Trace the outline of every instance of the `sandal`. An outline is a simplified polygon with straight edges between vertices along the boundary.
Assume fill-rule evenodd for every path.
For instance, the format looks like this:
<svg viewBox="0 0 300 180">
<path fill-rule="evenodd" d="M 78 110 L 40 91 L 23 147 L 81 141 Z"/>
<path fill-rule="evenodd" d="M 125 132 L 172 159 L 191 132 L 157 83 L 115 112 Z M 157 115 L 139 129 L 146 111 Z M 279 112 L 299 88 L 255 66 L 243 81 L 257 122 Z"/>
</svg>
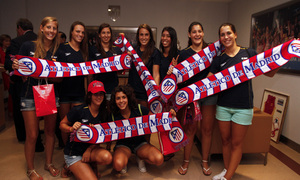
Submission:
<svg viewBox="0 0 300 180">
<path fill-rule="evenodd" d="M 60 174 L 60 171 L 56 168 L 55 168 L 53 164 L 45 164 L 44 169 L 50 172 L 51 176 L 56 177 Z"/>
<path fill-rule="evenodd" d="M 63 178 L 67 178 L 72 176 L 72 172 L 70 170 L 67 166 L 66 163 L 64 163 L 63 168 L 61 172 L 61 177 Z"/>
<path fill-rule="evenodd" d="M 181 175 L 185 175 L 187 173 L 188 167 L 184 168 L 183 167 L 182 165 L 181 165 L 178 170 L 178 173 Z M 184 160 L 184 163 L 189 163 L 189 160 Z M 181 169 L 182 172 L 180 172 Z"/>
<path fill-rule="evenodd" d="M 31 179 L 31 175 L 35 174 L 34 175 L 39 179 L 37 180 L 43 180 L 43 177 L 38 174 L 35 169 L 31 169 L 33 170 L 27 170 L 27 175 L 29 179 Z"/>
<path fill-rule="evenodd" d="M 203 165 L 203 163 L 208 163 L 208 161 L 206 160 L 202 160 L 201 166 L 202 168 L 203 173 L 205 176 L 209 176 L 213 173 L 212 172 L 210 167 L 206 169 Z"/>
</svg>

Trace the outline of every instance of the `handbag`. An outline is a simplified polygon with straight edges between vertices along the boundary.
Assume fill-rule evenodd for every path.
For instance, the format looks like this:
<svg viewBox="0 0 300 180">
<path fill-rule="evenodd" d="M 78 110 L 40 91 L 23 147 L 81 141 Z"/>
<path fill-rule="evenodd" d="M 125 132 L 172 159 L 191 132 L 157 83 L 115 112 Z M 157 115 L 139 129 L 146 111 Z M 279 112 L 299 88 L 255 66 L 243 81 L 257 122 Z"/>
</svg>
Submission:
<svg viewBox="0 0 300 180">
<path fill-rule="evenodd" d="M 40 85 L 40 79 L 37 86 L 33 86 L 33 92 L 35 105 L 36 111 L 36 116 L 39 117 L 57 113 L 56 101 L 55 96 L 54 89 L 54 85 L 52 84 L 48 84 L 47 78 L 46 80 L 46 84 L 42 85 Z"/>
</svg>

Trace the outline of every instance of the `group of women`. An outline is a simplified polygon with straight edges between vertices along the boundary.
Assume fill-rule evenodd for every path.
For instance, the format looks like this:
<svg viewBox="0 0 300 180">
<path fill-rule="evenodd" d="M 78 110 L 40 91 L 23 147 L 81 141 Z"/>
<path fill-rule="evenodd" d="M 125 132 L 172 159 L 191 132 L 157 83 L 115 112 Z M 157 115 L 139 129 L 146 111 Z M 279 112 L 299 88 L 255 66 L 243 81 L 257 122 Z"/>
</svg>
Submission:
<svg viewBox="0 0 300 180">
<path fill-rule="evenodd" d="M 34 167 L 34 160 L 35 144 L 38 134 L 39 119 L 36 115 L 32 87 L 38 84 L 45 84 L 48 80 L 56 85 L 55 92 L 61 120 L 60 127 L 65 145 L 64 153 L 65 163 L 62 173 L 63 178 L 69 175 L 69 170 L 79 179 L 96 179 L 100 176 L 97 172 L 96 164 L 108 164 L 112 163 L 115 170 L 122 173 L 126 173 L 128 160 L 132 153 L 136 154 L 139 170 L 144 173 L 146 169 L 144 162 L 157 165 L 161 165 L 165 159 L 158 149 L 149 143 L 149 137 L 141 136 L 120 140 L 116 142 L 113 157 L 109 151 L 96 145 L 68 141 L 69 134 L 79 129 L 82 124 L 97 124 L 103 122 L 125 119 L 149 114 L 147 99 L 147 94 L 133 63 L 132 63 L 129 72 L 128 85 L 119 86 L 117 72 L 96 74 L 87 78 L 83 76 L 59 78 L 41 78 L 23 77 L 23 86 L 21 103 L 26 129 L 25 155 L 28 169 L 27 176 L 31 179 L 43 179 L 41 175 L 37 173 Z M 212 179 L 231 179 L 240 161 L 242 153 L 242 142 L 252 119 L 253 111 L 253 94 L 250 80 L 224 92 L 219 93 L 219 97 L 211 96 L 185 106 L 176 113 L 173 109 L 167 109 L 174 116 L 176 115 L 183 128 L 185 133 L 189 139 L 189 143 L 184 148 L 184 155 L 182 163 L 178 170 L 179 174 L 183 175 L 187 174 L 194 137 L 197 130 L 197 124 L 201 117 L 202 148 L 202 159 L 201 164 L 204 175 L 211 175 L 212 171 L 209 166 L 208 158 L 209 154 L 214 120 L 218 119 L 223 144 L 224 170 Z M 112 30 L 109 24 L 100 24 L 95 46 L 88 46 L 87 34 L 85 26 L 82 22 L 76 21 L 71 25 L 69 42 L 59 45 L 58 22 L 55 17 L 45 17 L 40 26 L 37 41 L 25 43 L 21 48 L 19 55 L 31 56 L 49 60 L 72 63 L 77 63 L 109 57 L 121 54 L 121 50 L 113 45 Z M 140 25 L 137 31 L 136 40 L 137 44 L 134 48 L 145 64 L 157 84 L 168 74 L 172 73 L 172 67 L 205 48 L 208 44 L 204 40 L 204 28 L 199 22 L 192 22 L 188 29 L 188 47 L 180 51 L 177 46 L 178 41 L 175 29 L 171 27 L 165 27 L 162 31 L 160 45 L 161 52 L 155 47 L 155 43 L 150 26 L 146 24 Z M 231 23 L 221 24 L 219 31 L 220 41 L 225 48 L 224 52 L 213 60 L 211 67 L 202 71 L 183 83 L 179 84 L 179 88 L 187 86 L 224 69 L 256 54 L 254 50 L 242 48 L 236 44 L 237 34 L 235 28 Z M 61 173 L 52 163 L 56 114 L 44 116 L 45 125 L 46 145 L 45 152 L 46 156 L 45 169 L 53 176 L 57 176 Z M 13 60 L 13 69 L 19 69 L 18 60 Z M 201 116 L 195 114 L 197 108 L 201 109 Z M 223 66 L 224 61 L 228 64 Z"/>
</svg>

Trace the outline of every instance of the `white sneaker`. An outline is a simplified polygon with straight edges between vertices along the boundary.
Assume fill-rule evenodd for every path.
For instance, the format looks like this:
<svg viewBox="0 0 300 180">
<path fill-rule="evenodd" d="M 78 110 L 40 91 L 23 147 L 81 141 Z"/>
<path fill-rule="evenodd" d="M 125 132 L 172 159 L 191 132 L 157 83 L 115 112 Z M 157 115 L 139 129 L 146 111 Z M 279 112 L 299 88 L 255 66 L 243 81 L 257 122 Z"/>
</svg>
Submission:
<svg viewBox="0 0 300 180">
<path fill-rule="evenodd" d="M 120 174 L 124 174 L 127 173 L 127 164 L 120 172 Z"/>
<path fill-rule="evenodd" d="M 221 180 L 228 180 L 224 177 L 222 177 Z"/>
<path fill-rule="evenodd" d="M 144 161 L 142 160 L 137 156 L 136 155 L 136 159 L 138 166 L 139 171 L 143 173 L 147 172 Z"/>
<path fill-rule="evenodd" d="M 221 180 L 221 177 L 222 179 L 225 175 L 227 171 L 225 168 L 222 172 L 216 175 L 211 179 L 214 180 Z M 225 180 L 226 180 L 226 179 L 225 178 Z"/>
</svg>

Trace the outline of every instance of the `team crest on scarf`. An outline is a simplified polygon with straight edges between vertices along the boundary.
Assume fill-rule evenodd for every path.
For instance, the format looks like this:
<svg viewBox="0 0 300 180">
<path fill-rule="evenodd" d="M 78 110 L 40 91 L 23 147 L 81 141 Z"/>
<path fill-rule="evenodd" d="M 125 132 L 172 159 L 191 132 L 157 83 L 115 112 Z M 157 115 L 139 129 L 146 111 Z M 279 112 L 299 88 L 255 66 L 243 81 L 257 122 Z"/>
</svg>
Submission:
<svg viewBox="0 0 300 180">
<path fill-rule="evenodd" d="M 27 58 L 22 58 L 20 59 L 19 60 L 19 70 L 20 74 L 27 76 L 33 74 L 36 70 L 36 66 L 35 64 L 31 59 Z"/>
<path fill-rule="evenodd" d="M 121 35 L 119 38 L 118 37 L 114 43 L 116 45 L 120 45 L 123 41 Z"/>
<path fill-rule="evenodd" d="M 185 91 L 180 91 L 176 94 L 175 101 L 176 99 L 176 104 L 180 105 L 180 106 L 184 105 L 188 102 L 189 98 L 189 96 L 187 92 Z"/>
<path fill-rule="evenodd" d="M 159 100 L 157 100 L 153 101 L 150 105 L 150 109 L 152 112 L 161 113 L 163 109 L 163 105 L 162 104 Z"/>
<path fill-rule="evenodd" d="M 93 137 L 93 133 L 91 129 L 89 129 L 91 128 L 85 125 L 82 125 L 80 129 L 77 131 L 76 136 L 79 140 L 83 142 L 87 142 L 91 140 Z"/>
<path fill-rule="evenodd" d="M 288 49 L 289 49 L 289 52 L 291 53 L 295 52 L 294 53 L 299 56 L 300 52 L 300 43 L 296 41 L 294 42 L 292 42 Z"/>
<path fill-rule="evenodd" d="M 184 136 L 184 133 L 182 129 L 178 127 L 174 127 L 170 132 L 169 130 L 169 139 L 174 143 L 179 143 L 183 140 Z"/>
<path fill-rule="evenodd" d="M 164 79 L 163 83 L 162 81 L 161 91 L 162 93 L 168 95 L 172 94 L 175 90 L 176 84 L 174 80 L 170 78 L 166 78 L 168 79 Z"/>
<path fill-rule="evenodd" d="M 124 62 L 125 66 L 126 64 L 126 67 L 130 68 L 130 64 L 132 59 L 128 54 L 126 57 L 125 55 Z"/>
</svg>

